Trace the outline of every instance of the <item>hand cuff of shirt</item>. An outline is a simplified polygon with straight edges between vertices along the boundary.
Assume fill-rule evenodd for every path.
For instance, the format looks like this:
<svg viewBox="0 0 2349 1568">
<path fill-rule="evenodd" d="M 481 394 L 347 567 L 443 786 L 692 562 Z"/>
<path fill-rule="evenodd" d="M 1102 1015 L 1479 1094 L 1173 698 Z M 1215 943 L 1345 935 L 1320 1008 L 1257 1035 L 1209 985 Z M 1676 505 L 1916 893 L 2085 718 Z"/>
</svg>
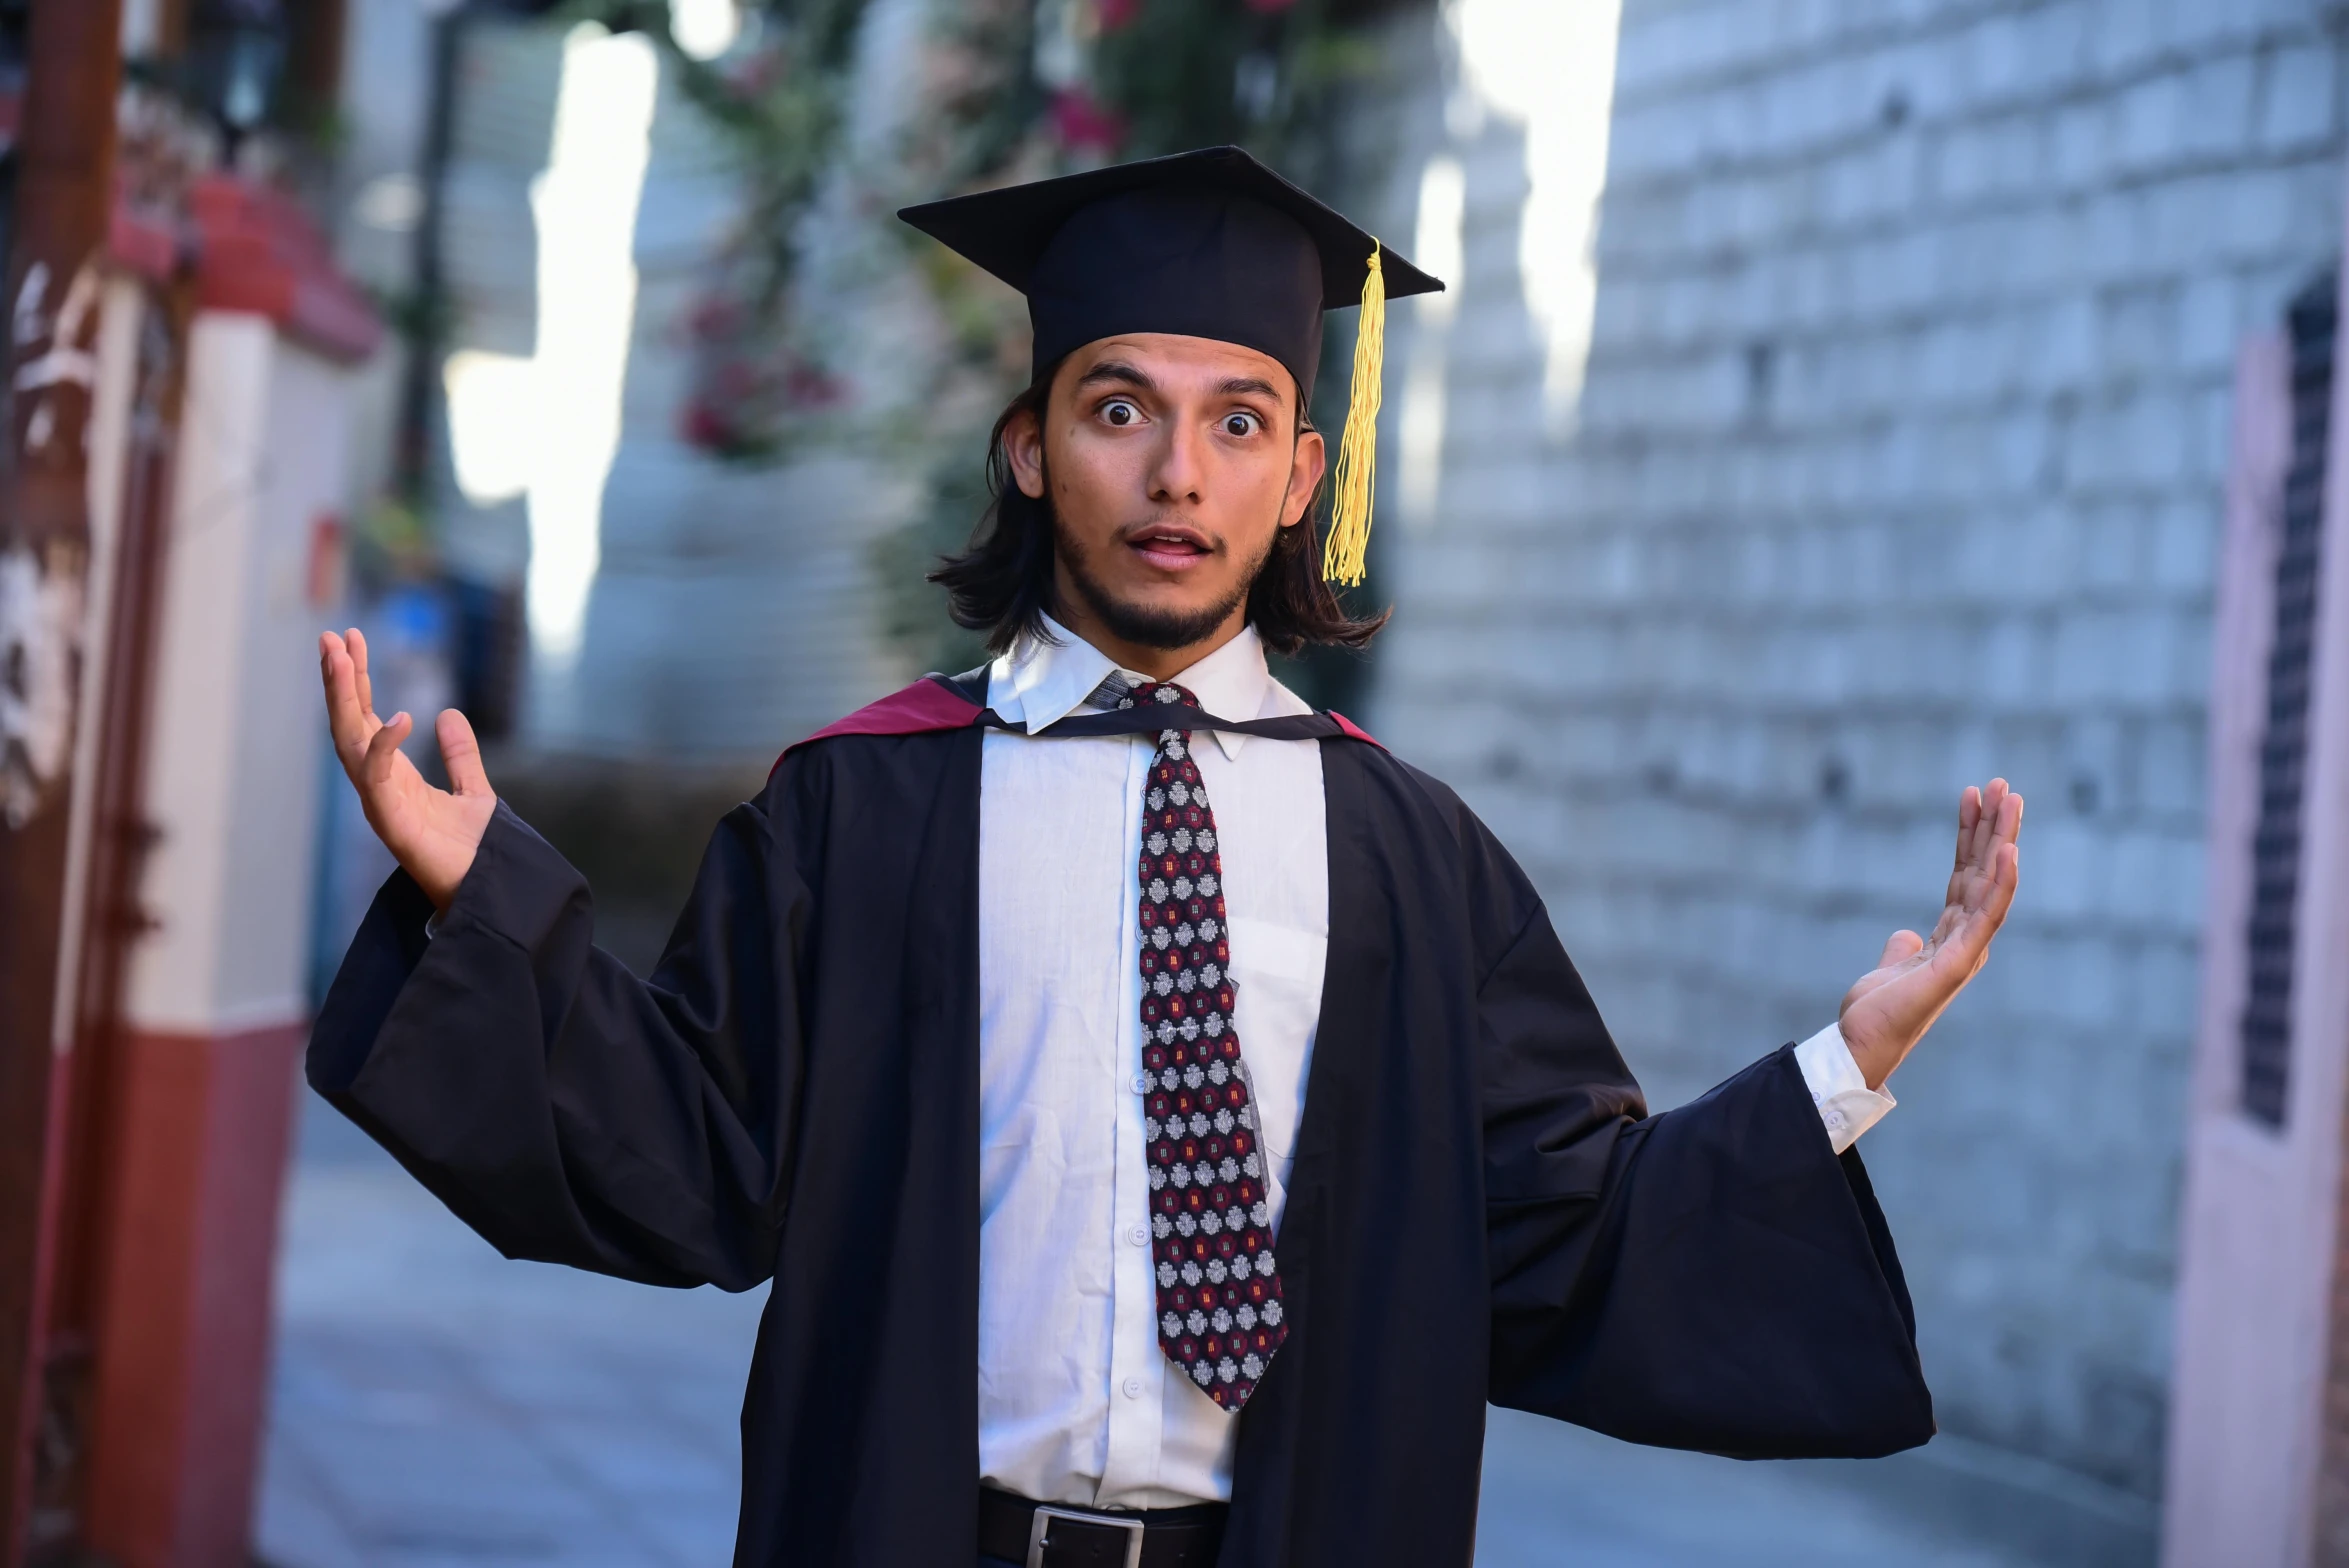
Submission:
<svg viewBox="0 0 2349 1568">
<path fill-rule="evenodd" d="M 1836 1153 L 1842 1154 L 1898 1103 L 1889 1092 L 1869 1089 L 1836 1023 L 1832 1023 L 1795 1047 L 1796 1060 Z"/>
</svg>

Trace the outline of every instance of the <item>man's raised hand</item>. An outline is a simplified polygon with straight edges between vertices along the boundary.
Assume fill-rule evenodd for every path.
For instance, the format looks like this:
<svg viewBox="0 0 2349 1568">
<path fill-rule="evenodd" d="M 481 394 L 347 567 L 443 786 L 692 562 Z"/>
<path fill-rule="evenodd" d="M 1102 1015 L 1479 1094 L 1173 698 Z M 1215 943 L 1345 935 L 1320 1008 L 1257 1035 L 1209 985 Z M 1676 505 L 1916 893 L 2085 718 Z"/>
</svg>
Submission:
<svg viewBox="0 0 2349 1568">
<path fill-rule="evenodd" d="M 1961 799 L 1955 859 L 1944 909 L 1929 939 L 1904 929 L 1891 935 L 1876 968 L 1852 985 L 1841 1005 L 1840 1030 L 1869 1087 L 1877 1089 L 1984 963 L 1992 939 L 2010 908 L 2019 879 L 2018 835 L 2025 802 L 2000 778 L 1983 788 L 1967 787 Z"/>
<path fill-rule="evenodd" d="M 336 752 L 359 797 L 369 825 L 438 910 L 446 910 L 470 867 L 496 805 L 469 721 L 454 708 L 442 711 L 435 727 L 452 788 L 446 792 L 429 784 L 399 748 L 413 728 L 411 716 L 401 711 L 385 722 L 374 713 L 364 637 L 355 627 L 342 637 L 327 631 L 320 638 L 320 658 L 329 723 Z"/>
</svg>

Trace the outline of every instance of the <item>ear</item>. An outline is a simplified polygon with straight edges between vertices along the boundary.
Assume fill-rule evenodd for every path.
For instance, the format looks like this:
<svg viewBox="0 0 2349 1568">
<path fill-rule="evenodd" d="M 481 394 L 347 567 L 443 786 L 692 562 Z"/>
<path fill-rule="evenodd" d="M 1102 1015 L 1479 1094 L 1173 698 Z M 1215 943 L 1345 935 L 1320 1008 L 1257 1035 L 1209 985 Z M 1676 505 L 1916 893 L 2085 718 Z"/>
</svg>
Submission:
<svg viewBox="0 0 2349 1568">
<path fill-rule="evenodd" d="M 1043 429 L 1037 415 L 1031 408 L 1023 407 L 1013 413 L 1004 430 L 1003 441 L 1014 479 L 1020 491 L 1030 499 L 1041 499 L 1045 492 Z"/>
<path fill-rule="evenodd" d="M 1326 446 L 1322 434 L 1316 430 L 1301 431 L 1293 447 L 1291 472 L 1281 520 L 1282 528 L 1293 527 L 1303 520 L 1327 470 Z"/>
</svg>

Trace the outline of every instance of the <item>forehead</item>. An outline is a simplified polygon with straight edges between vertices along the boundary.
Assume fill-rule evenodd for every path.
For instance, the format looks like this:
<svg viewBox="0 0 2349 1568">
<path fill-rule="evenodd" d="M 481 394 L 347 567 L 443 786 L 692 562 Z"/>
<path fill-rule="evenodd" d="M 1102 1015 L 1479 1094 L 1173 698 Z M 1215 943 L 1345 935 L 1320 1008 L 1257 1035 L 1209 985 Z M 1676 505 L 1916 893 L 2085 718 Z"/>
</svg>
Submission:
<svg viewBox="0 0 2349 1568">
<path fill-rule="evenodd" d="M 1220 340 L 1174 334 L 1132 333 L 1097 339 L 1071 352 L 1064 362 L 1058 384 L 1065 386 L 1097 366 L 1115 361 L 1132 367 L 1169 392 L 1212 391 L 1234 380 L 1257 380 L 1293 397 L 1296 390 L 1293 376 L 1281 362 L 1264 352 Z"/>
</svg>

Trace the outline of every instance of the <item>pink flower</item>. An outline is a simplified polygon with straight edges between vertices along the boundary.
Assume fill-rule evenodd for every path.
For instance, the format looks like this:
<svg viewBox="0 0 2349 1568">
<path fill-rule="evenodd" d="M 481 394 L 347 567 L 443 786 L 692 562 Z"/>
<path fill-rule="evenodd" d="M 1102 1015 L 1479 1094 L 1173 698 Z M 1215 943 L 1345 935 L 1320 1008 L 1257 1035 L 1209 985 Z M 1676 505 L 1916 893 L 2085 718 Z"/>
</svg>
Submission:
<svg viewBox="0 0 2349 1568">
<path fill-rule="evenodd" d="M 838 405 L 845 399 L 847 388 L 841 380 L 821 367 L 802 359 L 794 361 L 786 380 L 786 391 L 791 403 L 802 408 L 828 408 Z"/>
<path fill-rule="evenodd" d="M 784 73 L 785 61 L 780 49 L 769 48 L 761 50 L 733 69 L 725 76 L 725 86 L 737 101 L 748 102 L 764 94 L 778 82 Z"/>
<path fill-rule="evenodd" d="M 1072 149 L 1094 149 L 1106 154 L 1114 153 L 1125 135 L 1126 127 L 1121 117 L 1098 103 L 1080 89 L 1065 89 L 1055 95 L 1050 106 L 1050 116 L 1055 136 L 1063 145 Z"/>
<path fill-rule="evenodd" d="M 687 444 L 704 451 L 724 451 L 731 443 L 732 432 L 726 420 L 707 403 L 696 400 L 683 411 L 680 434 Z"/>
<path fill-rule="evenodd" d="M 1133 23 L 1141 13 L 1144 0 L 1097 0 L 1097 20 L 1101 33 L 1113 33 Z"/>
<path fill-rule="evenodd" d="M 731 401 L 745 400 L 761 391 L 759 375 L 753 367 L 739 362 L 722 364 L 714 374 L 714 389 L 718 395 Z"/>
<path fill-rule="evenodd" d="M 723 342 L 730 339 L 740 330 L 744 313 L 733 301 L 713 295 L 704 297 L 693 306 L 687 318 L 688 331 L 694 336 L 707 341 Z"/>
</svg>

